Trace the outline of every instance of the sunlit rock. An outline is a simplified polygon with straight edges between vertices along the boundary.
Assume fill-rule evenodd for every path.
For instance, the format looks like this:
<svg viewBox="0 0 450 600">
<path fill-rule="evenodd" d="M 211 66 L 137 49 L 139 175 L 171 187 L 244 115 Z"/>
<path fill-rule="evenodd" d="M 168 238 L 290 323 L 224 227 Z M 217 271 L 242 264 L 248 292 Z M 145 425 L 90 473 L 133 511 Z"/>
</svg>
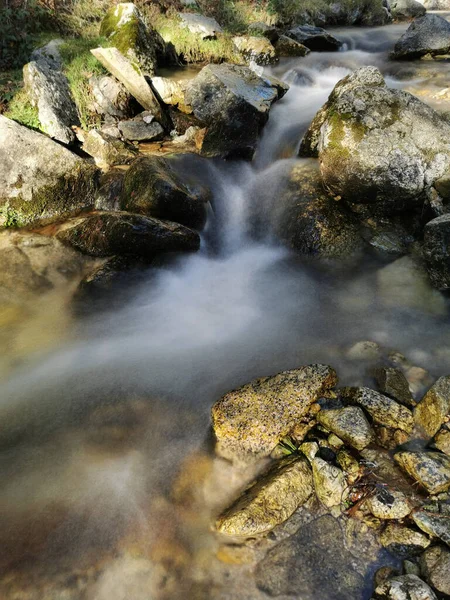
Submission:
<svg viewBox="0 0 450 600">
<path fill-rule="evenodd" d="M 414 418 L 420 432 L 428 438 L 433 437 L 437 432 L 450 412 L 450 376 L 440 377 L 418 404 L 414 411 Z"/>
<path fill-rule="evenodd" d="M 358 407 L 345 407 L 337 409 L 322 409 L 316 416 L 317 421 L 323 426 L 337 435 L 345 442 L 358 450 L 362 450 L 373 441 L 373 432 L 362 409 Z"/>
<path fill-rule="evenodd" d="M 223 33 L 223 29 L 215 19 L 196 13 L 190 13 L 184 12 L 179 14 L 182 26 L 188 29 L 192 33 L 197 35 L 202 39 L 215 39 L 217 34 Z"/>
<path fill-rule="evenodd" d="M 401 468 L 431 494 L 436 494 L 450 489 L 450 458 L 446 455 L 435 452 L 428 452 L 424 451 L 412 452 L 407 451 L 395 454 L 394 458 Z"/>
<path fill-rule="evenodd" d="M 402 519 L 409 515 L 412 509 L 412 505 L 408 501 L 406 497 L 402 492 L 388 488 L 382 488 L 381 491 L 377 491 L 367 500 L 365 504 L 368 510 L 377 518 L 385 520 Z"/>
<path fill-rule="evenodd" d="M 424 532 L 433 537 L 438 538 L 449 546 L 450 546 L 450 516 L 444 515 L 446 514 L 433 513 L 423 510 L 412 512 L 412 518 L 417 526 Z"/>
<path fill-rule="evenodd" d="M 277 62 L 277 56 L 275 48 L 269 40 L 265 37 L 247 36 L 238 36 L 233 38 L 234 45 L 239 54 L 244 58 L 245 62 L 249 63 L 253 61 L 258 65 L 268 65 Z"/>
<path fill-rule="evenodd" d="M 440 429 L 436 435 L 434 439 L 433 444 L 435 447 L 449 456 L 450 456 L 450 429 L 448 424 Z"/>
<path fill-rule="evenodd" d="M 321 458 L 315 457 L 312 461 L 314 488 L 318 499 L 326 508 L 339 507 L 345 502 L 348 495 L 348 486 L 343 471 L 339 468 L 327 462 Z"/>
<path fill-rule="evenodd" d="M 99 130 L 91 129 L 85 136 L 82 148 L 88 154 L 94 158 L 97 166 L 105 166 L 124 165 L 130 163 L 136 156 L 136 149 L 127 145 L 122 141 L 107 134 Z"/>
</svg>

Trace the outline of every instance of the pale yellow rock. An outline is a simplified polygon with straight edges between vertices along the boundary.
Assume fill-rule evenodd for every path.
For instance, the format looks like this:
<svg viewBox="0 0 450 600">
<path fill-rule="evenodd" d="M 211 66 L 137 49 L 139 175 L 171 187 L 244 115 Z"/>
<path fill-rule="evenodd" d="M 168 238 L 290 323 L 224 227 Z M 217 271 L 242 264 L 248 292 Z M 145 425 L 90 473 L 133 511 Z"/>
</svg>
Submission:
<svg viewBox="0 0 450 600">
<path fill-rule="evenodd" d="M 414 410 L 414 418 L 419 431 L 424 433 L 426 438 L 430 438 L 434 436 L 441 426 L 445 418 L 450 414 L 450 375 L 439 379 L 430 389 Z"/>
<path fill-rule="evenodd" d="M 328 508 L 339 506 L 343 503 L 348 495 L 348 486 L 346 482 L 344 474 L 341 469 L 330 464 L 320 458 L 315 457 L 312 462 L 313 478 L 315 491 L 318 498 L 321 503 Z"/>
</svg>

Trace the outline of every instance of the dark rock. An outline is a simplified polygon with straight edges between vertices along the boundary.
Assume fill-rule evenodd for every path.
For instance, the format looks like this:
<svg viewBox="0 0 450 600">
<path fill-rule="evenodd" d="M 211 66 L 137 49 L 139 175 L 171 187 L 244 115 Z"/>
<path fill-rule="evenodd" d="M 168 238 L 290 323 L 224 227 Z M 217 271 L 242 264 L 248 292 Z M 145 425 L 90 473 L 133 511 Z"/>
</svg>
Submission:
<svg viewBox="0 0 450 600">
<path fill-rule="evenodd" d="M 125 173 L 121 170 L 117 169 L 112 169 L 101 175 L 98 189 L 96 194 L 95 203 L 95 209 L 102 211 L 111 211 L 120 210 L 120 199 L 123 187 L 123 181 Z"/>
<path fill-rule="evenodd" d="M 133 119 L 119 122 L 118 127 L 122 135 L 126 140 L 133 141 L 154 141 L 162 139 L 164 136 L 164 129 L 158 122 L 154 120 L 154 116 L 150 112 L 146 111 Z"/>
<path fill-rule="evenodd" d="M 338 51 L 342 45 L 341 41 L 337 39 L 322 28 L 308 25 L 303 26 L 298 26 L 288 31 L 286 35 L 289 37 L 302 44 L 311 50 L 320 51 Z"/>
<path fill-rule="evenodd" d="M 49 67 L 56 70 L 61 70 L 63 64 L 60 52 L 60 47 L 65 42 L 61 39 L 54 39 L 49 42 L 43 46 L 35 49 L 32 53 L 30 57 L 30 62 L 47 62 Z"/>
<path fill-rule="evenodd" d="M 272 104 L 284 95 L 288 87 L 279 81 L 258 76 L 250 68 L 229 64 L 207 65 L 186 87 L 185 96 L 186 103 L 192 107 L 195 116 L 207 126 L 201 149 L 202 154 L 209 156 L 238 156 L 251 157 L 254 152 L 260 132 L 267 121 Z"/>
<path fill-rule="evenodd" d="M 281 35 L 278 40 L 274 43 L 276 52 L 279 57 L 303 57 L 311 53 L 308 47 L 285 35 Z"/>
<path fill-rule="evenodd" d="M 300 598 L 320 598 L 324 600 L 362 600 L 364 596 L 364 581 L 362 576 L 350 566 L 355 560 L 346 548 L 344 534 L 338 521 L 332 517 L 327 515 L 302 526 L 294 536 L 278 544 L 256 567 L 256 580 L 258 587 L 271 596 L 290 595 Z"/>
<path fill-rule="evenodd" d="M 176 223 L 123 212 L 106 212 L 88 215 L 75 220 L 73 225 L 69 224 L 56 235 L 58 239 L 86 254 L 99 257 L 130 255 L 151 259 L 157 254 L 164 252 L 198 251 L 200 244 L 200 239 L 196 232 Z"/>
<path fill-rule="evenodd" d="M 375 372 L 376 380 L 381 392 L 393 398 L 402 404 L 412 407 L 416 406 L 416 402 L 412 396 L 407 379 L 401 370 L 393 367 L 380 367 Z"/>
<path fill-rule="evenodd" d="M 196 174 L 196 168 L 203 164 L 204 160 L 196 155 L 187 154 L 162 157 L 154 156 L 142 157 L 135 161 L 125 175 L 124 184 L 121 200 L 121 209 L 170 220 L 194 227 L 201 227 L 206 219 L 207 205 L 211 197 L 209 189 L 205 187 Z"/>
<path fill-rule="evenodd" d="M 424 510 L 419 510 L 412 513 L 412 519 L 419 528 L 426 533 L 431 536 L 439 539 L 449 546 L 450 546 L 450 516 L 444 515 L 446 514 L 434 513 Z M 448 463 L 450 466 L 450 461 Z"/>
<path fill-rule="evenodd" d="M 441 290 L 445 290 L 450 288 L 450 214 L 445 214 L 427 223 L 424 230 L 424 240 L 423 251 L 429 275 L 432 282 L 435 287 Z"/>
<path fill-rule="evenodd" d="M 448 54 L 450 51 L 450 23 L 440 16 L 432 14 L 428 14 L 413 21 L 409 28 L 396 44 L 391 58 L 398 59 L 405 59 L 409 60 L 421 57 L 430 54 L 433 56 Z"/>
</svg>

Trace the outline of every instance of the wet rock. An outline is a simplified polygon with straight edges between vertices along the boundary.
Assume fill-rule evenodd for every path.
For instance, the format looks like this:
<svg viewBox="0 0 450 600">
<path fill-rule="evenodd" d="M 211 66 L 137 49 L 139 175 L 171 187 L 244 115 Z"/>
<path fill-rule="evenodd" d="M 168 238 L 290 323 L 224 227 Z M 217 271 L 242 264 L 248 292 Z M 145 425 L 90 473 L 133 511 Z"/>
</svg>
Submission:
<svg viewBox="0 0 450 600">
<path fill-rule="evenodd" d="M 310 462 L 312 461 L 319 451 L 319 445 L 315 442 L 304 442 L 304 443 L 300 445 L 299 449 L 306 457 Z"/>
<path fill-rule="evenodd" d="M 341 393 L 344 400 L 360 406 L 369 413 L 374 422 L 387 427 L 404 431 L 409 434 L 414 426 L 413 415 L 409 409 L 392 399 L 366 387 L 358 388 L 342 388 Z"/>
<path fill-rule="evenodd" d="M 375 598 L 390 600 L 438 600 L 432 589 L 423 581 L 415 575 L 401 575 L 403 576 L 394 577 L 384 584 L 376 588 L 375 593 Z"/>
<path fill-rule="evenodd" d="M 163 51 L 165 43 L 157 31 L 148 28 L 136 6 L 132 3 L 121 3 L 109 9 L 101 24 L 100 35 L 106 38 L 109 44 L 115 47 L 134 65 L 141 69 L 143 73 L 152 76 L 155 72 L 158 65 L 158 54 Z"/>
<path fill-rule="evenodd" d="M 69 224 L 56 235 L 59 240 L 90 256 L 105 257 L 115 255 L 133 255 L 148 259 L 152 259 L 155 255 L 164 252 L 198 251 L 200 244 L 200 239 L 196 232 L 176 223 L 123 212 L 105 212 L 82 217 Z"/>
<path fill-rule="evenodd" d="M 450 214 L 445 214 L 427 223 L 424 230 L 424 244 L 423 249 L 429 276 L 434 286 L 442 291 L 450 288 Z"/>
<path fill-rule="evenodd" d="M 309 48 L 293 39 L 285 35 L 281 35 L 278 40 L 274 43 L 276 52 L 279 57 L 303 57 L 309 54 L 310 52 Z"/>
<path fill-rule="evenodd" d="M 396 400 L 402 404 L 411 407 L 415 407 L 417 403 L 413 398 L 411 393 L 407 379 L 401 370 L 393 367 L 381 367 L 375 370 L 375 375 L 380 391 Z"/>
<path fill-rule="evenodd" d="M 92 129 L 86 134 L 82 148 L 85 152 L 94 158 L 97 165 L 104 166 L 124 165 L 129 163 L 136 157 L 137 151 L 120 140 L 98 130 Z"/>
<path fill-rule="evenodd" d="M 395 46 L 392 54 L 392 58 L 397 59 L 405 59 L 409 60 L 422 57 L 429 54 L 433 56 L 448 54 L 450 51 L 450 24 L 443 18 L 437 15 L 431 14 L 427 14 L 414 20 L 406 32 L 398 41 Z"/>
<path fill-rule="evenodd" d="M 61 39 L 54 39 L 49 42 L 43 46 L 35 49 L 32 53 L 30 57 L 30 62 L 46 62 L 50 68 L 57 70 L 61 70 L 63 64 L 60 52 L 60 47 L 65 42 Z"/>
<path fill-rule="evenodd" d="M 443 454 L 432 452 L 419 451 L 417 452 L 400 452 L 394 455 L 394 459 L 408 474 L 431 494 L 436 494 L 450 489 L 450 458 Z"/>
<path fill-rule="evenodd" d="M 355 254 L 361 247 L 362 243 L 357 222 L 344 206 L 328 197 L 323 188 L 317 166 L 303 163 L 294 167 L 290 175 L 288 188 L 281 198 L 277 197 L 275 207 L 270 211 L 276 234 L 298 253 L 323 258 L 339 258 Z"/>
<path fill-rule="evenodd" d="M 354 344 L 346 353 L 346 357 L 351 360 L 372 361 L 381 359 L 381 350 L 380 346 L 376 342 L 368 341 L 361 341 Z"/>
<path fill-rule="evenodd" d="M 326 515 L 303 526 L 295 535 L 279 544 L 269 552 L 256 568 L 256 580 L 258 587 L 271 596 L 290 595 L 300 598 L 320 598 L 324 600 L 361 600 L 364 596 L 364 586 L 363 577 L 349 565 L 354 564 L 354 559 L 346 548 L 344 535 L 339 522 L 331 516 Z"/>
<path fill-rule="evenodd" d="M 312 50 L 319 51 L 338 51 L 342 45 L 341 41 L 337 39 L 322 28 L 308 25 L 302 25 L 289 30 L 286 34 L 288 36 Z"/>
<path fill-rule="evenodd" d="M 402 519 L 411 513 L 412 507 L 403 493 L 399 491 L 388 488 L 382 488 L 370 497 L 364 504 L 374 517 L 385 520 L 396 519 Z"/>
<path fill-rule="evenodd" d="M 65 144 L 70 144 L 75 141 L 75 134 L 71 127 L 80 125 L 77 109 L 69 87 L 68 80 L 62 72 L 54 69 L 45 61 L 31 62 L 24 66 L 23 73 L 25 90 L 32 106 L 37 108 L 40 125 L 43 131 L 53 138 Z"/>
<path fill-rule="evenodd" d="M 434 439 L 434 446 L 439 450 L 443 452 L 450 457 L 450 430 L 448 424 L 447 426 L 442 427 L 436 435 Z"/>
<path fill-rule="evenodd" d="M 198 35 L 202 39 L 215 39 L 217 34 L 223 33 L 223 29 L 217 22 L 215 19 L 195 13 L 185 13 L 179 13 L 182 26 L 187 28 L 190 32 Z"/>
<path fill-rule="evenodd" d="M 99 114 L 105 117 L 111 117 L 117 119 L 123 119 L 132 116 L 134 106 L 132 97 L 123 84 L 118 81 L 113 77 L 109 76 L 99 76 L 89 78 L 89 84 L 94 100 L 93 109 Z"/>
<path fill-rule="evenodd" d="M 313 486 L 311 469 L 306 459 L 290 457 L 277 463 L 254 484 L 229 508 L 219 517 L 216 523 L 216 527 L 219 532 L 228 536 L 243 537 L 251 537 L 255 535 L 266 533 L 285 521 L 302 505 L 306 502 L 313 492 Z"/>
<path fill-rule="evenodd" d="M 419 554 L 430 545 L 430 541 L 428 537 L 421 533 L 413 529 L 401 525 L 389 523 L 379 536 L 380 542 L 389 552 L 400 557 L 407 557 L 414 556 Z"/>
<path fill-rule="evenodd" d="M 123 187 L 124 171 L 117 169 L 112 169 L 101 175 L 98 188 L 95 199 L 95 209 L 103 211 L 109 211 L 120 210 L 120 198 Z"/>
<path fill-rule="evenodd" d="M 421 530 L 430 535 L 438 538 L 448 545 L 450 546 L 450 516 L 446 516 L 442 514 L 433 513 L 423 510 L 412 512 L 412 517 L 415 523 Z"/>
<path fill-rule="evenodd" d="M 426 12 L 426 10 L 422 3 L 421 3 L 416 0 L 390 0 L 390 7 L 394 18 L 398 20 L 409 19 L 418 17 L 422 17 Z"/>
<path fill-rule="evenodd" d="M 336 384 L 337 378 L 335 371 L 326 365 L 312 365 L 280 373 L 274 376 L 258 379 L 238 389 L 227 394 L 212 407 L 213 428 L 217 439 L 216 451 L 223 457 L 236 461 L 249 462 L 269 455 L 281 439 L 288 435 L 308 412 L 313 403 Z"/>
<path fill-rule="evenodd" d="M 153 91 L 148 83 L 139 67 L 131 62 L 115 47 L 109 48 L 99 48 L 91 50 L 91 52 L 107 70 L 123 84 L 128 91 L 139 103 L 144 109 L 152 112 L 157 120 L 166 128 L 170 129 L 170 123 Z"/>
<path fill-rule="evenodd" d="M 96 184 L 97 169 L 45 135 L 36 132 L 0 115 L 0 226 L 23 226 L 40 222 L 47 222 L 74 214 L 84 208 L 93 207 Z"/>
<path fill-rule="evenodd" d="M 187 84 L 185 95 L 186 103 L 192 107 L 195 116 L 208 127 L 201 146 L 201 153 L 208 156 L 221 156 L 238 155 L 249 157 L 253 155 L 260 132 L 267 121 L 272 104 L 286 93 L 287 89 L 286 85 L 273 79 L 260 77 L 249 68 L 225 63 L 218 65 L 208 65 L 192 80 Z"/>
<path fill-rule="evenodd" d="M 247 36 L 238 36 L 233 38 L 233 42 L 238 52 L 244 59 L 248 63 L 254 62 L 258 65 L 269 65 L 277 62 L 277 57 L 275 49 L 271 42 L 267 39 L 263 37 Z"/>
<path fill-rule="evenodd" d="M 387 265 L 377 272 L 377 281 L 380 297 L 385 307 L 412 309 L 435 315 L 444 315 L 448 311 L 445 299 L 441 293 L 433 288 L 425 267 L 419 259 L 411 256 L 404 256 Z"/>
<path fill-rule="evenodd" d="M 422 432 L 429 438 L 433 437 L 437 432 L 450 412 L 450 376 L 446 376 L 438 379 L 438 380 L 425 395 L 414 410 L 414 419 L 421 432 Z"/>
<path fill-rule="evenodd" d="M 379 216 L 396 214 L 423 204 L 424 194 L 436 179 L 442 177 L 447 170 L 450 159 L 450 124 L 444 121 L 438 113 L 407 92 L 387 88 L 380 72 L 374 67 L 364 67 L 347 76 L 336 85 L 327 102 L 317 114 L 302 142 L 300 153 L 305 156 L 318 154 L 323 181 L 326 187 L 334 196 L 341 197 L 352 205 L 353 210 L 359 205 L 365 205 L 366 209 Z"/>
<path fill-rule="evenodd" d="M 318 499 L 325 507 L 330 508 L 339 506 L 345 501 L 348 494 L 348 486 L 344 474 L 341 469 L 327 462 L 321 458 L 315 457 L 312 461 L 314 488 Z"/>
<path fill-rule="evenodd" d="M 147 111 L 130 120 L 118 122 L 118 127 L 124 139 L 131 141 L 154 141 L 162 139 L 164 136 L 164 129 L 158 122 L 154 120 L 154 116 L 149 112 Z"/>
<path fill-rule="evenodd" d="M 121 208 L 128 211 L 171 220 L 193 227 L 201 227 L 206 219 L 207 204 L 210 199 L 210 191 L 205 187 L 196 174 L 204 163 L 204 159 L 192 154 L 162 157 L 152 156 L 138 158 L 126 173 L 121 198 Z"/>
<path fill-rule="evenodd" d="M 316 417 L 317 421 L 327 429 L 333 432 L 345 442 L 358 450 L 362 450 L 373 441 L 373 432 L 366 418 L 362 409 L 358 407 L 345 407 L 337 409 L 324 409 L 319 412 Z"/>
<path fill-rule="evenodd" d="M 428 548 L 420 557 L 420 568 L 425 579 L 434 589 L 443 594 L 450 596 L 450 551 L 446 548 L 442 546 L 433 546 L 432 548 Z"/>
</svg>

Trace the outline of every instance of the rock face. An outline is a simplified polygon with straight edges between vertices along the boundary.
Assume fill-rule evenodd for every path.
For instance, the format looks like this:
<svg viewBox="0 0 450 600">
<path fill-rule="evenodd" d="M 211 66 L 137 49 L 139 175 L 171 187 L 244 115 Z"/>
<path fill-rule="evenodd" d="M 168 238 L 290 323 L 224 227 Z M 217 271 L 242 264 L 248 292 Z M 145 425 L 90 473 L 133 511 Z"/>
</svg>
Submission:
<svg viewBox="0 0 450 600">
<path fill-rule="evenodd" d="M 306 502 L 313 492 L 312 475 L 310 466 L 305 458 L 298 458 L 290 457 L 277 463 L 242 495 L 238 500 L 219 517 L 216 523 L 216 527 L 219 532 L 228 536 L 247 537 L 265 533 L 287 520 L 297 509 Z"/>
<path fill-rule="evenodd" d="M 323 426 L 334 433 L 342 440 L 358 450 L 362 450 L 373 441 L 373 432 L 366 418 L 362 409 L 358 407 L 345 407 L 337 409 L 324 409 L 319 412 L 316 417 L 317 421 Z"/>
<path fill-rule="evenodd" d="M 418 17 L 422 17 L 426 13 L 426 9 L 421 3 L 416 0 L 391 0 L 390 4 L 392 15 L 397 19 L 409 19 Z"/>
<path fill-rule="evenodd" d="M 212 407 L 213 428 L 217 439 L 217 452 L 224 457 L 236 461 L 247 462 L 270 455 L 274 448 L 282 438 L 289 434 L 307 413 L 311 405 L 322 395 L 336 384 L 337 378 L 334 370 L 324 365 L 311 365 L 269 377 L 258 379 L 238 389 L 227 394 Z"/>
<path fill-rule="evenodd" d="M 428 14 L 413 21 L 408 29 L 395 45 L 392 57 L 396 59 L 412 59 L 419 58 L 428 54 L 433 56 L 447 54 L 450 52 L 450 23 L 438 15 Z"/>
<path fill-rule="evenodd" d="M 68 80 L 62 72 L 52 68 L 47 61 L 42 60 L 37 62 L 31 62 L 24 66 L 23 72 L 25 89 L 32 105 L 38 109 L 39 120 L 43 131 L 53 138 L 63 143 L 69 144 L 75 141 L 75 135 L 71 127 L 80 125 L 76 106 L 70 91 Z"/>
<path fill-rule="evenodd" d="M 202 154 L 209 156 L 227 156 L 231 155 L 248 157 L 252 156 L 261 130 L 267 121 L 270 109 L 273 103 L 284 95 L 288 88 L 282 82 L 257 76 L 250 68 L 229 64 L 208 65 L 192 80 L 188 83 L 185 93 L 186 103 L 192 107 L 195 116 L 207 126 L 201 149 Z"/>
<path fill-rule="evenodd" d="M 434 546 L 434 547 L 427 549 L 420 558 L 420 565 L 422 573 L 429 584 L 439 592 L 450 597 L 450 551 L 446 548 L 442 546 Z"/>
<path fill-rule="evenodd" d="M 98 130 L 92 129 L 86 134 L 82 148 L 88 154 L 94 158 L 96 163 L 100 166 L 105 166 L 124 165 L 129 163 L 136 157 L 136 152 L 134 148 L 128 146 L 122 141 Z"/>
<path fill-rule="evenodd" d="M 403 558 L 413 556 L 419 554 L 430 545 L 430 541 L 428 537 L 417 531 L 401 525 L 391 523 L 380 533 L 380 542 L 384 548 L 393 554 Z"/>
<path fill-rule="evenodd" d="M 428 439 L 434 436 L 437 432 L 450 412 L 450 375 L 439 379 L 430 389 L 416 407 L 414 411 L 414 419 L 421 432 L 425 434 Z"/>
<path fill-rule="evenodd" d="M 287 36 L 302 44 L 311 50 L 320 51 L 334 51 L 339 50 L 342 45 L 342 42 L 320 27 L 315 27 L 308 25 L 301 26 L 298 26 L 288 31 Z"/>
<path fill-rule="evenodd" d="M 303 140 L 300 151 L 302 155 L 318 155 L 324 184 L 333 195 L 343 197 L 356 211 L 359 205 L 365 205 L 378 214 L 391 214 L 412 208 L 423 203 L 425 193 L 436 179 L 440 178 L 448 170 L 450 145 L 449 141 L 450 127 L 436 112 L 413 96 L 405 92 L 387 88 L 380 72 L 374 67 L 364 67 L 347 76 L 337 84 L 327 102 L 317 114 Z"/>
<path fill-rule="evenodd" d="M 441 540 L 445 543 L 450 546 L 450 517 L 437 513 L 431 513 L 424 510 L 420 510 L 413 513 L 412 517 L 417 526 L 426 533 Z"/>
<path fill-rule="evenodd" d="M 216 20 L 196 13 L 188 13 L 179 13 L 179 18 L 180 16 L 182 26 L 187 28 L 190 32 L 198 35 L 202 39 L 215 39 L 217 34 L 223 33 L 223 30 Z"/>
<path fill-rule="evenodd" d="M 408 474 L 431 494 L 437 494 L 445 491 L 450 488 L 450 458 L 443 454 L 436 452 L 430 452 L 420 451 L 418 452 L 400 452 L 394 455 L 395 460 Z"/>
<path fill-rule="evenodd" d="M 90 165 L 68 150 L 44 135 L 28 129 L 5 117 L 0 115 L 0 226 L 23 226 L 40 222 L 47 222 L 79 212 L 81 209 L 93 206 L 96 185 L 97 169 Z"/>
<path fill-rule="evenodd" d="M 345 388 L 340 391 L 344 400 L 360 406 L 367 411 L 374 421 L 380 425 L 395 429 L 399 429 L 407 433 L 411 432 L 414 426 L 414 422 L 412 412 L 407 408 L 394 400 L 375 391 L 368 388 L 363 387 L 359 388 Z"/>
<path fill-rule="evenodd" d="M 423 250 L 429 275 L 432 282 L 435 287 L 441 290 L 446 290 L 450 288 L 450 215 L 445 214 L 427 223 L 424 230 L 424 243 Z"/>
<path fill-rule="evenodd" d="M 299 42 L 285 35 L 281 35 L 275 43 L 275 48 L 276 52 L 279 57 L 303 57 L 309 54 L 310 50 L 306 46 Z"/>
<path fill-rule="evenodd" d="M 139 67 L 131 62 L 115 47 L 109 48 L 99 48 L 91 50 L 92 54 L 99 60 L 103 66 L 111 72 L 125 87 L 128 91 L 139 103 L 144 109 L 153 113 L 158 121 L 165 127 L 170 128 L 170 123 L 155 95 L 144 76 Z"/>
<path fill-rule="evenodd" d="M 391 579 L 376 588 L 375 593 L 376 599 L 391 600 L 437 600 L 437 597 L 429 586 L 416 575 L 402 575 Z"/>
<path fill-rule="evenodd" d="M 201 227 L 206 219 L 207 205 L 211 197 L 210 192 L 195 175 L 195 167 L 199 167 L 205 161 L 196 155 L 174 155 L 165 157 L 150 156 L 140 158 L 134 162 L 126 174 L 121 199 L 121 209 L 133 212 L 170 220 L 194 227 Z M 192 174 L 187 172 L 192 166 Z"/>
<path fill-rule="evenodd" d="M 158 54 L 163 53 L 165 44 L 158 32 L 149 29 L 144 22 L 137 7 L 131 3 L 122 3 L 110 8 L 101 24 L 100 35 L 107 38 L 109 44 L 114 46 L 134 65 L 140 68 L 144 74 L 151 76 L 155 73 L 158 62 Z"/>
<path fill-rule="evenodd" d="M 106 117 L 111 117 L 115 119 L 123 119 L 132 116 L 132 97 L 127 90 L 124 85 L 111 76 L 101 76 L 97 77 L 91 77 L 89 81 L 90 86 L 94 100 L 94 109 L 97 113 Z"/>
<path fill-rule="evenodd" d="M 257 567 L 256 572 L 257 586 L 271 596 L 293 596 L 299 598 L 320 598 L 324 600 L 361 600 L 364 596 L 364 579 L 355 569 L 349 569 L 348 565 L 354 563 L 354 558 L 346 548 L 344 534 L 338 521 L 327 514 L 301 527 L 297 533 L 287 540 L 283 541 L 270 551 Z"/>
<path fill-rule="evenodd" d="M 278 61 L 275 49 L 271 42 L 267 38 L 251 36 L 239 36 L 233 38 L 233 42 L 238 52 L 244 59 L 248 63 L 254 62 L 258 65 L 270 65 Z"/>
<path fill-rule="evenodd" d="M 271 210 L 274 229 L 277 235 L 300 254 L 330 259 L 350 256 L 358 251 L 362 245 L 362 239 L 359 232 L 359 227 L 355 218 L 342 203 L 335 202 L 324 192 L 319 172 L 316 165 L 301 163 L 294 167 L 290 175 L 288 187 L 286 191 L 275 203 Z"/>
<path fill-rule="evenodd" d="M 92 215 L 75 220 L 74 225 L 60 231 L 57 235 L 59 240 L 90 256 L 105 257 L 115 255 L 131 255 L 151 259 L 157 254 L 163 252 L 197 251 L 201 243 L 197 233 L 181 225 L 175 223 L 123 212 L 106 212 Z"/>
</svg>

